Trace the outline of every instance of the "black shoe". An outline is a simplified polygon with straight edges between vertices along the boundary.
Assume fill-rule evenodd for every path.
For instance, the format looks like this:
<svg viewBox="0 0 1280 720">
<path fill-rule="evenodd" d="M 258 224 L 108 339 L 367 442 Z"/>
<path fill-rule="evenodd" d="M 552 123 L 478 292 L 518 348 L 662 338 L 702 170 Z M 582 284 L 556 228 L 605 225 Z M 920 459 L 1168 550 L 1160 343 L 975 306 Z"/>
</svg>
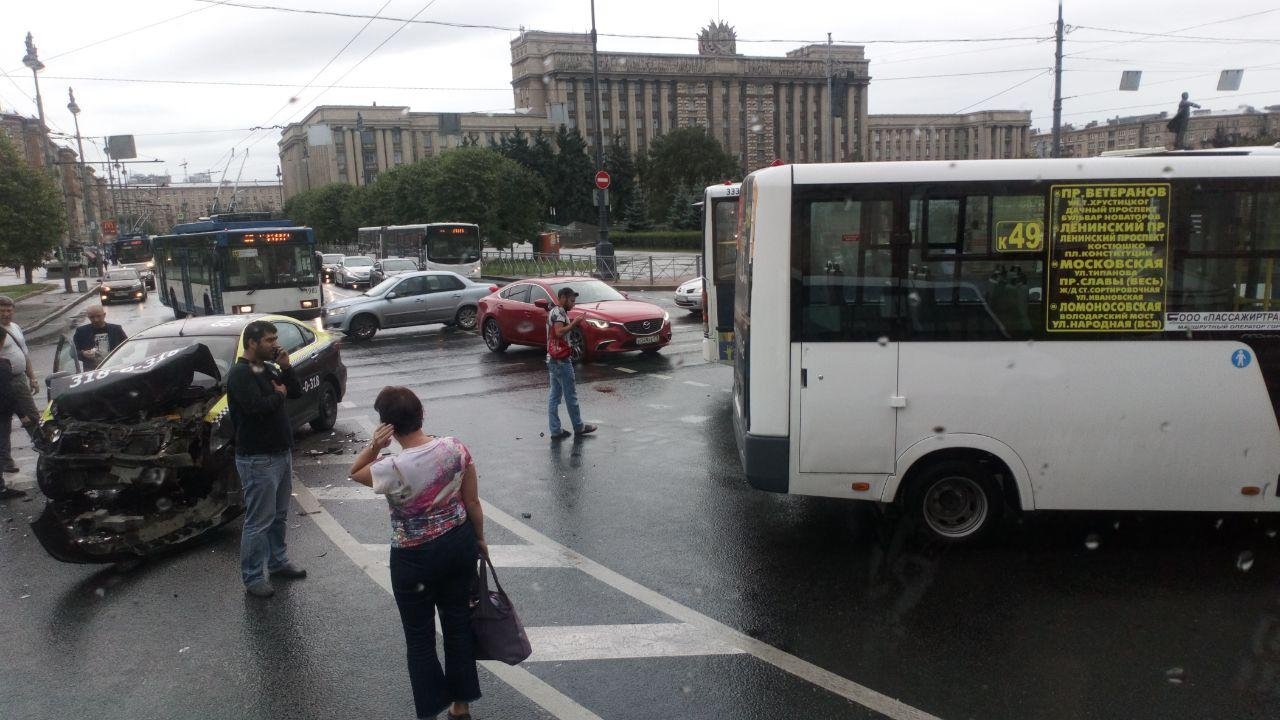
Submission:
<svg viewBox="0 0 1280 720">
<path fill-rule="evenodd" d="M 7 473 L 15 473 L 20 472 L 20 468 L 13 462 L 11 461 L 4 466 L 3 471 Z"/>
<path fill-rule="evenodd" d="M 575 431 L 575 435 L 582 436 L 590 434 L 594 432 L 598 429 L 598 426 L 593 424 L 584 424 L 583 426 Z"/>
<path fill-rule="evenodd" d="M 6 499 L 25 498 L 27 494 L 24 491 L 13 488 L 7 488 L 0 489 L 0 499 Z"/>
<path fill-rule="evenodd" d="M 561 430 L 561 431 L 550 434 L 550 439 L 554 441 L 562 440 L 568 438 L 573 434 L 567 430 Z"/>
</svg>

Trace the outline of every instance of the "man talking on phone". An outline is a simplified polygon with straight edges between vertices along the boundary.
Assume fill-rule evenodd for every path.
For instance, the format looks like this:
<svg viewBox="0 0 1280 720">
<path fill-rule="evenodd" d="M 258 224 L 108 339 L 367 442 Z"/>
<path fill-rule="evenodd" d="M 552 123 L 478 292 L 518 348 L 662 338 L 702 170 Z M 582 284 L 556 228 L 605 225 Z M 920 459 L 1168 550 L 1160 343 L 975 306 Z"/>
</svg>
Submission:
<svg viewBox="0 0 1280 720">
<path fill-rule="evenodd" d="M 289 562 L 285 540 L 291 491 L 292 426 L 286 407 L 286 399 L 302 398 L 303 391 L 295 375 L 287 353 L 278 345 L 277 328 L 273 323 L 260 320 L 249 323 L 243 332 L 244 353 L 228 373 L 227 380 L 230 418 L 235 430 L 235 462 L 243 490 L 246 509 L 241 540 L 241 574 L 248 594 L 262 598 L 270 597 L 275 593 L 268 577 L 299 579 L 306 578 L 306 571 Z"/>
</svg>

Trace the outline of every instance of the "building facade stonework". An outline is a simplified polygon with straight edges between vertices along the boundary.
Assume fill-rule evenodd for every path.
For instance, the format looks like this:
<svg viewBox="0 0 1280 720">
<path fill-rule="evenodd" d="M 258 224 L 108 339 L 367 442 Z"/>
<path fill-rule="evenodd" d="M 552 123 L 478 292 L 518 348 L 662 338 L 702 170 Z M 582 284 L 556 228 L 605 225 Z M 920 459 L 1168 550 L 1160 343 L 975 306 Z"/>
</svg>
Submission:
<svg viewBox="0 0 1280 720">
<path fill-rule="evenodd" d="M 598 101 L 600 130 L 606 144 L 617 138 L 639 156 L 647 153 L 655 138 L 677 128 L 702 127 L 736 158 L 744 174 L 778 160 L 794 163 L 1029 156 L 1029 111 L 991 111 L 957 115 L 868 115 L 869 63 L 861 46 L 807 45 L 775 58 L 738 55 L 733 27 L 713 22 L 698 35 L 698 55 L 600 52 L 598 94 L 592 76 L 592 47 L 590 34 L 525 31 L 510 43 L 514 113 L 416 113 L 405 107 L 363 106 L 321 106 L 283 131 L 279 147 L 285 197 L 332 182 L 361 185 L 373 182 L 381 171 L 459 146 L 470 137 L 483 145 L 500 140 L 517 129 L 527 134 L 564 127 L 578 133 L 594 149 Z"/>
<path fill-rule="evenodd" d="M 98 223 L 113 216 L 111 199 L 107 180 L 99 176 L 91 164 L 87 169 L 90 218 L 85 216 L 85 201 L 86 185 L 76 151 L 57 144 L 50 138 L 47 128 L 43 127 L 38 119 L 12 113 L 0 113 L 0 131 L 6 134 L 28 166 L 38 170 L 52 169 L 55 182 L 62 197 L 67 217 L 67 231 L 64 240 L 78 244 L 88 244 L 96 236 L 91 222 Z"/>
<path fill-rule="evenodd" d="M 142 221 L 149 221 L 161 232 L 167 232 L 174 224 L 192 221 L 215 212 L 248 211 L 270 212 L 278 214 L 282 212 L 281 183 L 262 181 L 242 181 L 238 183 L 179 183 L 160 185 L 126 185 L 117 189 L 117 200 L 122 215 Z"/>
<path fill-rule="evenodd" d="M 1168 111 L 1155 114 L 1112 118 L 1101 122 L 1091 122 L 1081 127 L 1068 124 L 1062 127 L 1062 157 L 1094 157 L 1104 152 L 1154 148 L 1173 149 L 1174 135 L 1166 128 L 1170 118 Z M 1280 140 L 1280 106 L 1273 105 L 1259 110 L 1249 108 L 1236 112 L 1194 111 L 1187 127 L 1186 142 L 1190 149 L 1210 148 L 1222 144 L 1258 143 L 1269 144 Z M 1052 152 L 1052 133 L 1035 131 L 1032 138 L 1033 154 L 1038 157 L 1050 157 Z"/>
</svg>

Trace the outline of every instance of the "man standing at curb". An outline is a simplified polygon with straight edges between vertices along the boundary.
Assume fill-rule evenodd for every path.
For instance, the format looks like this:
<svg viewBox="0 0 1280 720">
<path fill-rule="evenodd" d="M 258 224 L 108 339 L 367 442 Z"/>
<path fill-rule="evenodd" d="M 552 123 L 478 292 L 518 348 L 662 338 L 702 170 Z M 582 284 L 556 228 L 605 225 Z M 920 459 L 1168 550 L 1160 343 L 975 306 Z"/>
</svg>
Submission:
<svg viewBox="0 0 1280 720">
<path fill-rule="evenodd" d="M 570 431 L 562 429 L 558 412 L 562 395 L 575 433 L 578 437 L 597 431 L 597 425 L 582 423 L 576 392 L 575 376 L 572 359 L 572 350 L 567 336 L 582 322 L 582 315 L 570 322 L 567 312 L 573 308 L 577 293 L 571 288 L 566 286 L 559 289 L 557 296 L 557 305 L 549 309 L 547 325 L 547 362 L 550 380 L 550 391 L 548 403 L 549 428 L 551 440 L 556 441 L 570 437 Z"/>
<path fill-rule="evenodd" d="M 0 461 L 4 473 L 15 473 L 19 470 L 11 455 L 11 430 L 12 416 L 17 415 L 21 424 L 32 438 L 33 446 L 38 440 L 38 413 L 32 396 L 40 390 L 30 358 L 25 339 L 20 326 L 12 320 L 15 308 L 13 299 L 6 295 L 0 295 L 0 356 L 3 360 L 0 366 L 7 364 L 9 376 L 0 378 L 0 382 L 8 383 L 8 401 L 0 417 Z M 23 491 L 6 487 L 0 474 L 0 500 L 26 496 Z"/>
<path fill-rule="evenodd" d="M 76 328 L 73 337 L 73 344 L 84 364 L 86 370 L 95 369 L 108 354 L 127 339 L 127 335 L 120 325 L 106 322 L 106 311 L 102 305 L 92 305 L 85 311 L 89 323 Z"/>
<path fill-rule="evenodd" d="M 230 418 L 235 429 L 235 463 L 244 493 L 245 511 L 241 547 L 241 574 L 247 592 L 254 597 L 267 598 L 274 594 L 274 589 L 264 574 L 264 565 L 271 576 L 293 579 L 306 578 L 306 572 L 288 560 L 285 538 L 291 494 L 292 466 L 292 427 L 286 407 L 286 398 L 302 398 L 303 392 L 292 368 L 288 355 L 277 343 L 277 327 L 270 322 L 260 320 L 248 323 L 243 333 L 244 353 L 228 373 L 227 380 Z"/>
</svg>

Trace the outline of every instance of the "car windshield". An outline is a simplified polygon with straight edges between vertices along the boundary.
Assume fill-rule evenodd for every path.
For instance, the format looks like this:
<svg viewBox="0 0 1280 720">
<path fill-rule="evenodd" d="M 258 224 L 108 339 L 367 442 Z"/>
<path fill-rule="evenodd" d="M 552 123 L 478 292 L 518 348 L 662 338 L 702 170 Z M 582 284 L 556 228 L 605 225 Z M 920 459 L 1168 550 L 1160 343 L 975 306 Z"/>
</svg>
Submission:
<svg viewBox="0 0 1280 720">
<path fill-rule="evenodd" d="M 133 269 L 120 268 L 111 270 L 104 279 L 108 281 L 118 281 L 116 282 L 138 280 L 140 275 Z"/>
<path fill-rule="evenodd" d="M 366 291 L 363 295 L 372 297 L 381 295 L 399 282 L 399 277 L 390 277 L 375 285 Z"/>
<path fill-rule="evenodd" d="M 132 338 L 120 345 L 101 365 L 101 369 L 124 367 L 140 362 L 147 358 L 172 350 L 184 348 L 197 343 L 207 345 L 224 379 L 235 359 L 237 335 L 215 335 L 213 336 L 175 336 Z"/>
<path fill-rule="evenodd" d="M 345 257 L 341 254 L 322 254 L 322 262 L 326 264 L 337 264 L 342 262 Z"/>
<path fill-rule="evenodd" d="M 417 262 L 406 258 L 397 258 L 383 261 L 382 265 L 383 271 L 395 271 L 414 270 L 418 269 Z"/>
<path fill-rule="evenodd" d="M 574 290 L 578 295 L 576 302 L 580 304 L 620 300 L 626 299 L 619 292 L 603 282 L 598 280 L 587 280 L 574 282 L 558 283 L 552 285 L 552 296 L 558 296 L 559 291 L 563 288 L 568 287 Z"/>
<path fill-rule="evenodd" d="M 374 262 L 372 258 L 368 257 L 347 257 L 342 262 L 343 265 L 349 267 L 365 267 L 372 266 Z"/>
</svg>

